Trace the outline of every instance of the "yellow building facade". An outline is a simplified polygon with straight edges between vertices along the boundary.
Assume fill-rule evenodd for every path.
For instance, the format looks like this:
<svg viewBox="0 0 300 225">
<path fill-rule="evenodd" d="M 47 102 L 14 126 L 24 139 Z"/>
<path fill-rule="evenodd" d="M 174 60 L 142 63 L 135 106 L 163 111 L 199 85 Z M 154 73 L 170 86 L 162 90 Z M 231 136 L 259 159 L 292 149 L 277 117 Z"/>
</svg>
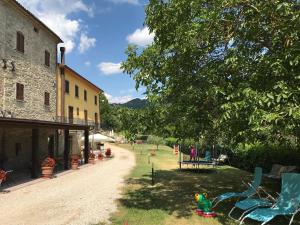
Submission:
<svg viewBox="0 0 300 225">
<path fill-rule="evenodd" d="M 66 65 L 62 66 L 59 65 L 60 69 L 59 73 L 57 75 L 57 114 L 61 121 L 66 123 L 81 124 L 86 124 L 95 126 L 96 131 L 100 126 L 100 116 L 99 95 L 102 91 L 101 89 L 89 81 L 72 69 Z"/>
</svg>

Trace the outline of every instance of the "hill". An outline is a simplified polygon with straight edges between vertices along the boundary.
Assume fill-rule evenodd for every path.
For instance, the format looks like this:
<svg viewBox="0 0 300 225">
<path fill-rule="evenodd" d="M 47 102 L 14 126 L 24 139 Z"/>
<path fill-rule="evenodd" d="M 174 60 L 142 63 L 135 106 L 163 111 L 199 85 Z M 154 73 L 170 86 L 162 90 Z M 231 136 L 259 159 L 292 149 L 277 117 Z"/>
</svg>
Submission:
<svg viewBox="0 0 300 225">
<path fill-rule="evenodd" d="M 147 103 L 147 100 L 145 99 L 141 99 L 138 98 L 134 99 L 122 104 L 111 104 L 114 106 L 118 106 L 130 108 L 135 109 L 140 109 L 146 107 Z"/>
</svg>

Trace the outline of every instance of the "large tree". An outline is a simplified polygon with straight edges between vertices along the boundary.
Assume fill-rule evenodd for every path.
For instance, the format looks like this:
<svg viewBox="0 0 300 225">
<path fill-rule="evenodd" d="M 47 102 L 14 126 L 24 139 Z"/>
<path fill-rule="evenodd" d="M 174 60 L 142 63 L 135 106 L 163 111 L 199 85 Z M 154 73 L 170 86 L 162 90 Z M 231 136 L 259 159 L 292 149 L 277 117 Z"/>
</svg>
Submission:
<svg viewBox="0 0 300 225">
<path fill-rule="evenodd" d="M 135 80 L 138 87 L 142 85 L 146 86 L 149 99 L 164 108 L 163 112 L 166 124 L 176 127 L 176 135 L 181 138 L 202 136 L 211 142 L 221 137 L 226 143 L 257 139 L 271 139 L 282 140 L 300 136 L 299 124 L 300 118 L 299 98 L 300 94 L 300 72 L 299 68 L 300 50 L 300 25 L 299 4 L 296 0 L 282 1 L 272 0 L 268 1 L 244 0 L 171 0 L 167 1 L 157 0 L 151 0 L 146 9 L 146 18 L 145 23 L 155 35 L 154 43 L 146 48 L 140 49 L 135 46 L 129 45 L 126 53 L 128 57 L 122 66 L 125 72 L 129 73 Z"/>
</svg>

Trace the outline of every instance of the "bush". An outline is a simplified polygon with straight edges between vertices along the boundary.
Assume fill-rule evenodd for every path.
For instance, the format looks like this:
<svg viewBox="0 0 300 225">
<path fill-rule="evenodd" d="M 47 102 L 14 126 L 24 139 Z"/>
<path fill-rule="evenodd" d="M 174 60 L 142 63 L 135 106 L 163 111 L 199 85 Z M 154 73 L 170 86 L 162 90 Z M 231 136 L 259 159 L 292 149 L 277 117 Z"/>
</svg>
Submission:
<svg viewBox="0 0 300 225">
<path fill-rule="evenodd" d="M 173 148 L 174 145 L 178 144 L 178 139 L 173 137 L 169 137 L 165 139 L 165 141 L 166 145 L 172 148 Z"/>
<path fill-rule="evenodd" d="M 280 146 L 266 145 L 258 143 L 251 144 L 239 145 L 236 150 L 230 152 L 230 161 L 233 166 L 250 171 L 253 171 L 256 166 L 259 166 L 263 168 L 266 173 L 271 170 L 273 164 L 281 164 L 287 166 L 295 165 L 299 165 L 300 159 L 300 151 L 294 147 L 290 146 Z"/>
</svg>

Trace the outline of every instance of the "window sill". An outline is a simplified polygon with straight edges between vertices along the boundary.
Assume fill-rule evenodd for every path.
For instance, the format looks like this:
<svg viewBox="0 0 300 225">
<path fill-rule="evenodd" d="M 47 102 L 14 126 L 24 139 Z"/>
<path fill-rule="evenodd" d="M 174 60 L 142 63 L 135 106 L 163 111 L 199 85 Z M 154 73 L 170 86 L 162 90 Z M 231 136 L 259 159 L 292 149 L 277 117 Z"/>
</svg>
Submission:
<svg viewBox="0 0 300 225">
<path fill-rule="evenodd" d="M 21 103 L 25 103 L 25 100 L 17 99 L 16 98 L 16 102 Z"/>
<path fill-rule="evenodd" d="M 22 50 L 15 49 L 15 51 L 24 55 L 25 53 L 25 51 L 20 51 Z"/>
</svg>

